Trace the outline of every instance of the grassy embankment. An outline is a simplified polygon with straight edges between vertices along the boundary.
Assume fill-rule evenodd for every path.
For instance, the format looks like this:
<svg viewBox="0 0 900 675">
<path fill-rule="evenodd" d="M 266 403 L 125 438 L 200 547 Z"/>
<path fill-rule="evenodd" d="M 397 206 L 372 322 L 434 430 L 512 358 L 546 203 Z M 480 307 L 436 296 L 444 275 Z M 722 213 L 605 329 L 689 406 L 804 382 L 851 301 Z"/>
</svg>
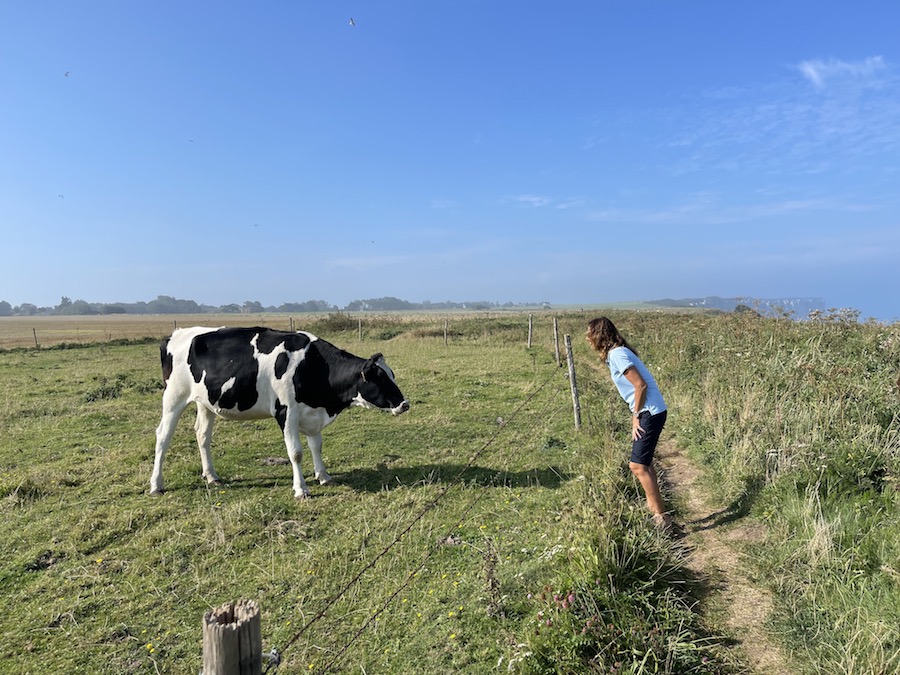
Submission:
<svg viewBox="0 0 900 675">
<path fill-rule="evenodd" d="M 813 323 L 739 316 L 697 317 L 671 322 L 637 314 L 624 326 L 642 342 L 667 347 L 654 350 L 660 380 L 667 385 L 678 413 L 678 440 L 706 470 L 709 485 L 732 505 L 721 520 L 754 517 L 768 528 L 767 543 L 747 552 L 760 583 L 772 589 L 778 610 L 772 629 L 794 653 L 798 673 L 900 673 L 900 444 L 898 375 L 900 371 L 900 325 L 857 324 L 840 312 Z"/>
<path fill-rule="evenodd" d="M 193 672 L 199 667 L 200 618 L 206 609 L 241 596 L 261 602 L 265 643 L 286 646 L 284 671 L 481 672 L 498 666 L 526 672 L 569 672 L 593 664 L 599 672 L 727 672 L 732 657 L 692 610 L 694 585 L 672 550 L 647 525 L 636 486 L 623 470 L 622 443 L 628 421 L 608 382 L 584 366 L 580 372 L 586 428 L 573 431 L 568 387 L 551 354 L 546 316 L 532 350 L 526 350 L 523 317 L 454 318 L 448 347 L 439 320 L 367 320 L 361 345 L 354 325 L 324 319 L 306 327 L 360 355 L 383 350 L 414 408 L 400 419 L 353 409 L 325 432 L 325 461 L 338 486 L 313 488 L 314 498 L 300 503 L 291 498 L 289 468 L 264 461 L 285 455 L 275 423 L 218 424 L 214 448 L 223 488 L 202 486 L 190 418 L 182 421 L 165 469 L 168 493 L 157 500 L 146 496 L 160 392 L 155 344 L 0 352 L 0 493 L 2 500 L 0 586 L 8 605 L 0 623 L 0 665 L 21 672 Z M 628 313 L 616 317 L 658 372 L 675 412 L 672 431 L 694 448 L 735 501 L 735 517 L 749 511 L 772 527 L 772 543 L 759 559 L 761 578 L 774 581 L 792 641 L 816 664 L 840 663 L 847 673 L 896 664 L 897 537 L 894 480 L 897 468 L 896 428 L 885 378 L 897 364 L 897 336 L 882 328 Z M 579 364 L 592 363 L 582 338 L 584 315 L 563 316 L 561 330 L 572 334 Z M 775 413 L 789 408 L 792 421 L 782 423 Z M 854 379 L 848 365 L 870 375 Z M 865 465 L 851 460 L 865 448 Z M 387 548 L 389 552 L 348 587 Z M 832 371 L 849 368 L 837 382 Z"/>
</svg>

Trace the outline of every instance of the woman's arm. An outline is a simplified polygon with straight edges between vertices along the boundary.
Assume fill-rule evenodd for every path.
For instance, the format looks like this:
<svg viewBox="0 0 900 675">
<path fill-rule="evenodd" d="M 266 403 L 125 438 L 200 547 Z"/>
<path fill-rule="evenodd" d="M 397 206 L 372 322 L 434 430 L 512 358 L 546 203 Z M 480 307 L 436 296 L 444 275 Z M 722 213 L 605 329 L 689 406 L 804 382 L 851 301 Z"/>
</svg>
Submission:
<svg viewBox="0 0 900 675">
<path fill-rule="evenodd" d="M 623 373 L 626 378 L 634 387 L 634 402 L 632 422 L 632 434 L 633 440 L 637 440 L 644 434 L 644 429 L 640 426 L 638 416 L 645 402 L 647 387 L 646 382 L 635 367 L 631 366 Z"/>
</svg>

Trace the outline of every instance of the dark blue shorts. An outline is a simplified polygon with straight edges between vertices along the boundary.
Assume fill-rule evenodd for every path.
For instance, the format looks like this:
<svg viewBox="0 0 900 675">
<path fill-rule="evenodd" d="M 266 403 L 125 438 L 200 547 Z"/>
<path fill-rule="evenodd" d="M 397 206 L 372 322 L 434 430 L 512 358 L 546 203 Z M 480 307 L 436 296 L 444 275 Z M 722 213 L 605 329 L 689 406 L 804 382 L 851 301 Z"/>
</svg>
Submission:
<svg viewBox="0 0 900 675">
<path fill-rule="evenodd" d="M 667 418 L 667 410 L 655 415 L 651 415 L 648 410 L 640 413 L 639 422 L 644 432 L 640 439 L 633 442 L 630 462 L 647 466 L 651 465 L 656 447 Z"/>
</svg>

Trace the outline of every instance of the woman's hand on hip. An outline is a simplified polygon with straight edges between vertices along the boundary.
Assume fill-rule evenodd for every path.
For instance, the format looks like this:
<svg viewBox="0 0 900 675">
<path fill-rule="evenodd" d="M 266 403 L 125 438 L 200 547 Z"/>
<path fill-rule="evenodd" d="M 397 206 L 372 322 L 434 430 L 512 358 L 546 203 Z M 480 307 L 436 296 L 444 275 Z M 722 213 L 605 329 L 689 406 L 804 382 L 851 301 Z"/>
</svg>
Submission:
<svg viewBox="0 0 900 675">
<path fill-rule="evenodd" d="M 640 419 L 637 417 L 632 417 L 632 437 L 633 441 L 637 441 L 641 438 L 645 431 L 640 425 Z"/>
</svg>

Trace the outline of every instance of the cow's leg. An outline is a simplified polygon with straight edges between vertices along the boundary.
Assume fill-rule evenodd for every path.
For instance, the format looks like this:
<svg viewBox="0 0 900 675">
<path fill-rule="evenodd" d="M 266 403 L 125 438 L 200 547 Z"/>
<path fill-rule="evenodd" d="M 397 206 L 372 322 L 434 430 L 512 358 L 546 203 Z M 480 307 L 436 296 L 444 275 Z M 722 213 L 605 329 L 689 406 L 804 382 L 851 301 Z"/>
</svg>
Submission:
<svg viewBox="0 0 900 675">
<path fill-rule="evenodd" d="M 295 498 L 300 499 L 304 499 L 309 497 L 310 493 L 303 476 L 301 468 L 302 449 L 297 421 L 291 419 L 289 414 L 288 418 L 283 427 L 284 440 L 292 467 L 293 475 L 293 490 Z"/>
<path fill-rule="evenodd" d="M 156 441 L 154 465 L 150 481 L 150 494 L 161 494 L 164 490 L 162 474 L 162 466 L 164 458 L 172 439 L 178 421 L 188 403 L 186 399 L 179 397 L 166 388 L 163 397 L 163 411 L 161 421 L 156 430 Z"/>
<path fill-rule="evenodd" d="M 215 414 L 204 406 L 197 404 L 197 415 L 195 423 L 195 430 L 197 442 L 200 453 L 202 469 L 202 475 L 206 480 L 208 484 L 220 484 L 221 480 L 215 471 L 212 460 L 211 443 L 215 418 Z"/>
<path fill-rule="evenodd" d="M 315 476 L 321 485 L 329 485 L 333 484 L 333 480 L 327 472 L 324 465 L 321 455 L 322 442 L 322 435 L 321 433 L 311 436 L 307 436 L 307 440 L 314 465 Z"/>
</svg>

